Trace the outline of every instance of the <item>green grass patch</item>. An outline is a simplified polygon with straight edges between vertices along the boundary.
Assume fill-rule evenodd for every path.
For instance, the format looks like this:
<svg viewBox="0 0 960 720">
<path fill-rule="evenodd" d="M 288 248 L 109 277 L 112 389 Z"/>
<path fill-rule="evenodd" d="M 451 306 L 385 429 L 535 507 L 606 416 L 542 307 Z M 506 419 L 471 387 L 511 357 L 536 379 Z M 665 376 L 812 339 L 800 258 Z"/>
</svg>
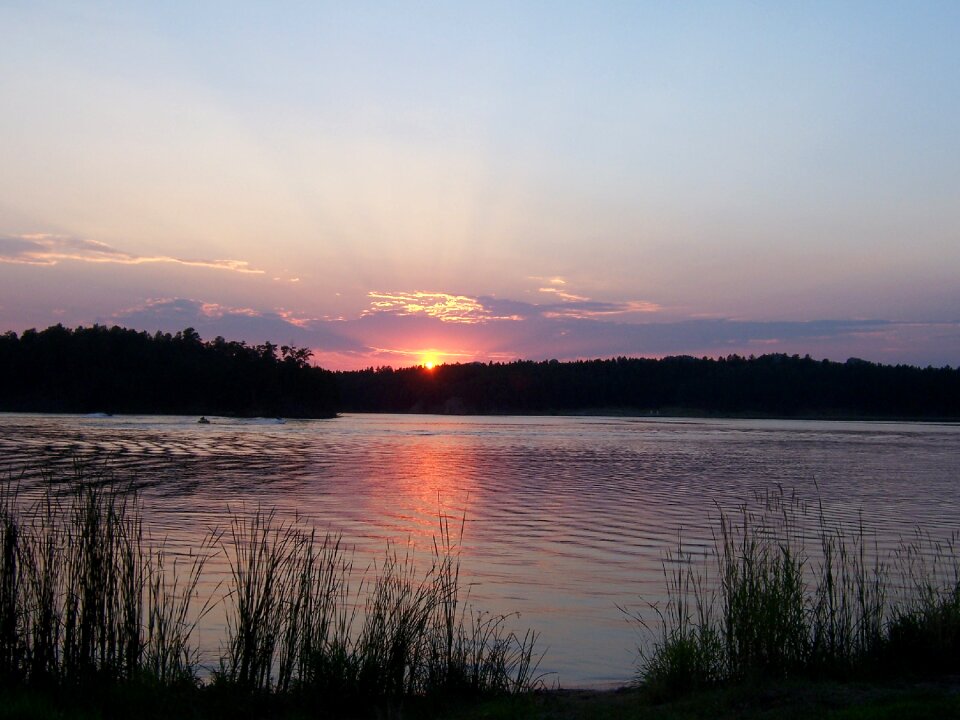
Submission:
<svg viewBox="0 0 960 720">
<path fill-rule="evenodd" d="M 779 681 L 795 678 L 837 680 L 926 677 L 960 672 L 960 562 L 954 542 L 936 543 L 919 532 L 889 557 L 881 558 L 860 523 L 852 528 L 828 522 L 819 504 L 811 533 L 807 506 L 777 490 L 732 514 L 721 512 L 713 551 L 701 563 L 682 547 L 663 563 L 669 599 L 664 608 L 656 608 L 660 623 L 652 650 L 642 654 L 638 679 L 653 698 L 673 698 L 694 691 L 730 684 Z"/>
</svg>

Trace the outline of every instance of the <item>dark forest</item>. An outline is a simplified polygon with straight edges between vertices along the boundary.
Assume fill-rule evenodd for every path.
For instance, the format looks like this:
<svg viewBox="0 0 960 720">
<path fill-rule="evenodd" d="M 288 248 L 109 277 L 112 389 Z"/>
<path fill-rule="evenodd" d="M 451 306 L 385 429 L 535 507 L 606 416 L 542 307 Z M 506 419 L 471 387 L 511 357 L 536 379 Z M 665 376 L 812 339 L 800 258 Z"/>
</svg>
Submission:
<svg viewBox="0 0 960 720">
<path fill-rule="evenodd" d="M 310 350 L 270 344 L 254 345 L 217 338 L 205 342 L 190 328 L 176 334 L 150 333 L 100 326 L 70 330 L 59 325 L 44 330 L 0 335 L 0 411 L 134 413 L 306 417 L 329 417 L 339 412 L 411 412 L 465 414 L 527 414 L 580 413 L 849 418 L 960 419 L 960 369 L 883 365 L 857 359 L 838 362 L 779 354 L 745 357 L 734 355 L 715 359 L 684 356 L 655 359 L 623 358 L 567 362 L 472 363 L 398 369 L 381 368 L 335 373 L 310 365 Z"/>
<path fill-rule="evenodd" d="M 0 411 L 225 415 L 240 416 L 330 417 L 335 414 L 338 404 L 334 374 L 309 365 L 310 350 L 266 343 L 254 346 L 218 338 L 205 343 L 191 327 L 175 334 L 149 333 L 114 327 L 96 326 L 71 330 L 58 325 L 42 331 L 30 330 L 0 335 Z"/>
<path fill-rule="evenodd" d="M 503 364 L 464 364 L 394 370 L 383 368 L 337 374 L 343 411 L 427 412 L 500 414 L 561 413 L 657 414 L 779 417 L 960 418 L 960 370 L 881 365 L 853 358 L 842 363 L 774 353 L 758 357 L 697 358 L 686 356 L 651 359 L 623 358 L 569 362 L 515 362 Z"/>
</svg>

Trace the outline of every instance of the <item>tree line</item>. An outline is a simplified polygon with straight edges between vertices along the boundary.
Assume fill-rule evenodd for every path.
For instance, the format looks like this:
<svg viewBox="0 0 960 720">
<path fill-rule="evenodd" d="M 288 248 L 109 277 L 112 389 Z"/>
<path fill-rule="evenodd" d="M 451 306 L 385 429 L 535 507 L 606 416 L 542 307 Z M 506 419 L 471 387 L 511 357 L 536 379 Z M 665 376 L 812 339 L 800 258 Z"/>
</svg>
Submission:
<svg viewBox="0 0 960 720">
<path fill-rule="evenodd" d="M 0 410 L 46 412 L 176 414 L 308 417 L 334 416 L 338 403 L 336 380 L 332 373 L 310 365 L 311 350 L 302 348 L 228 341 L 221 337 L 205 343 L 192 327 L 176 333 L 150 333 L 98 325 L 69 329 L 57 324 L 42 331 L 33 330 L 0 335 Z"/>
<path fill-rule="evenodd" d="M 471 363 L 397 369 L 388 367 L 332 372 L 311 365 L 309 349 L 270 344 L 253 345 L 219 338 L 204 342 L 192 327 L 176 333 L 150 333 L 99 325 L 71 330 L 58 325 L 45 329 L 0 335 L 0 411 L 88 412 L 306 417 L 328 417 L 340 412 L 415 412 L 461 414 L 613 413 L 799 417 L 960 418 L 960 369 L 885 365 L 855 359 L 839 362 L 779 354 L 745 357 L 734 355 L 714 359 L 681 356 L 658 359 L 628 358 L 559 362 Z"/>
<path fill-rule="evenodd" d="M 715 359 L 685 356 L 650 359 L 626 358 L 565 362 L 556 361 L 458 364 L 396 370 L 387 367 L 337 373 L 342 411 L 366 411 L 507 414 L 601 412 L 618 413 L 801 417 L 960 418 L 960 369 L 883 365 L 856 359 L 840 362 L 770 353 L 759 357 L 728 356 Z"/>
</svg>

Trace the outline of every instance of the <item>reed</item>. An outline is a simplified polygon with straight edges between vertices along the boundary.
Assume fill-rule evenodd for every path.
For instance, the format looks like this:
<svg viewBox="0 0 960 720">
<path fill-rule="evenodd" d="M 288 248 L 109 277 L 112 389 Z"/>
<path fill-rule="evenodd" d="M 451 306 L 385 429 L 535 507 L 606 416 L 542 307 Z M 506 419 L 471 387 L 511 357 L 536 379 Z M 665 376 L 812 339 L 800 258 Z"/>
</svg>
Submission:
<svg viewBox="0 0 960 720">
<path fill-rule="evenodd" d="M 738 678 L 761 674 L 787 675 L 802 665 L 807 649 L 807 636 L 805 624 L 804 569 L 807 561 L 799 544 L 790 502 L 777 495 L 767 495 L 761 512 L 754 512 L 747 506 L 741 507 L 738 518 L 721 514 L 719 537 L 720 609 L 723 644 L 728 674 Z M 780 522 L 779 526 L 772 525 L 769 520 L 771 514 Z"/>
<path fill-rule="evenodd" d="M 218 538 L 218 533 L 212 533 L 196 551 L 183 556 L 173 555 L 171 564 L 167 565 L 168 553 L 162 548 L 154 552 L 147 567 L 147 616 L 141 665 L 141 672 L 163 686 L 197 683 L 198 651 L 190 642 L 198 622 L 213 609 L 214 599 L 211 595 L 201 605 L 199 612 L 192 612 L 193 601 L 198 595 L 197 589 L 207 560 L 213 553 L 213 548 Z"/>
<path fill-rule="evenodd" d="M 469 598 L 461 598 L 460 567 L 460 546 L 466 517 L 461 518 L 458 536 L 451 531 L 450 518 L 440 515 L 440 533 L 434 542 L 434 584 L 433 589 L 434 607 L 424 682 L 428 688 L 450 694 L 519 693 L 542 685 L 542 678 L 537 673 L 542 654 L 538 655 L 535 648 L 539 635 L 528 629 L 522 637 L 508 629 L 507 624 L 517 615 L 492 615 L 470 607 Z"/>
<path fill-rule="evenodd" d="M 678 551 L 667 553 L 663 565 L 663 573 L 668 599 L 665 607 L 651 606 L 658 618 L 657 636 L 651 651 L 640 648 L 641 677 L 656 694 L 673 696 L 718 683 L 725 675 L 723 639 L 719 626 L 714 620 L 715 600 L 705 589 L 706 576 L 693 554 L 684 549 L 682 535 L 678 540 Z M 649 632 L 653 631 L 643 615 L 620 609 Z"/>
<path fill-rule="evenodd" d="M 292 557 L 291 589 L 276 686 L 278 692 L 285 692 L 297 687 L 310 687 L 328 694 L 343 695 L 347 689 L 347 679 L 355 673 L 351 668 L 351 632 L 357 611 L 350 594 L 350 579 L 353 572 L 353 559 L 345 551 L 340 537 L 326 534 L 319 541 L 315 529 L 299 535 Z"/>
<path fill-rule="evenodd" d="M 0 673 L 7 682 L 20 679 L 24 638 L 21 609 L 23 590 L 19 548 L 22 542 L 20 535 L 20 528 L 15 515 L 15 492 L 6 487 L 0 490 Z"/>
<path fill-rule="evenodd" d="M 269 689 L 275 657 L 283 628 L 284 616 L 287 608 L 294 549 L 297 540 L 296 529 L 287 524 L 276 522 L 275 511 L 265 512 L 258 508 L 252 514 L 232 514 L 229 533 L 229 544 L 224 546 L 230 564 L 231 584 L 228 596 L 229 603 L 227 652 L 221 663 L 220 680 L 251 689 Z"/>
<path fill-rule="evenodd" d="M 104 475 L 87 476 L 78 468 L 79 475 L 67 484 L 48 480 L 40 498 L 20 499 L 15 485 L 9 484 L 0 492 L 0 672 L 4 685 L 44 685 L 52 683 L 82 685 L 124 682 L 149 678 L 165 684 L 195 678 L 189 639 L 196 621 L 189 610 L 206 555 L 194 556 L 184 580 L 176 561 L 168 574 L 163 547 L 154 551 L 144 537 L 141 506 L 136 492 Z"/>
<path fill-rule="evenodd" d="M 807 505 L 778 489 L 740 507 L 735 513 L 720 512 L 713 550 L 699 562 L 683 549 L 668 555 L 663 566 L 669 599 L 663 608 L 655 608 L 660 624 L 651 651 L 642 652 L 638 678 L 653 695 L 670 696 L 721 683 L 802 677 L 826 679 L 954 672 L 960 665 L 960 560 L 953 542 L 936 544 L 922 534 L 902 544 L 892 558 L 882 558 L 874 542 L 872 549 L 862 521 L 853 527 L 827 521 L 821 504 L 810 536 Z M 816 554 L 807 553 L 810 539 Z"/>
<path fill-rule="evenodd" d="M 424 571 L 419 568 L 412 547 L 389 547 L 380 562 L 359 573 L 339 536 L 323 535 L 270 509 L 234 509 L 225 532 L 213 530 L 199 548 L 183 555 L 153 544 L 145 527 L 140 497 L 130 485 L 77 463 L 74 476 L 66 482 L 47 476 L 43 493 L 19 495 L 15 481 L 0 487 L 0 684 L 11 689 L 58 686 L 72 693 L 100 688 L 166 688 L 204 692 L 193 637 L 198 621 L 218 602 L 223 602 L 228 625 L 221 659 L 209 689 L 220 697 L 276 697 L 279 701 L 347 708 L 466 692 L 481 694 L 522 692 L 540 685 L 535 633 L 519 636 L 506 629 L 511 616 L 489 615 L 470 608 L 460 580 L 460 545 L 465 519 L 456 535 L 447 516 L 439 516 L 439 533 Z M 223 594 L 195 603 L 206 561 L 221 552 L 231 570 Z"/>
<path fill-rule="evenodd" d="M 903 544 L 896 554 L 894 563 L 898 568 L 898 575 L 907 581 L 891 591 L 898 594 L 891 611 L 884 645 L 879 649 L 884 667 L 900 672 L 907 671 L 919 673 L 960 673 L 960 562 L 956 535 L 945 541 L 937 541 L 918 530 L 911 540 Z"/>
<path fill-rule="evenodd" d="M 320 539 L 314 531 L 258 508 L 251 513 L 235 513 L 223 549 L 231 568 L 231 586 L 226 595 L 228 614 L 228 637 L 225 654 L 215 678 L 216 684 L 257 692 L 285 693 L 330 704 L 352 704 L 454 693 L 517 693 L 539 685 L 536 633 L 528 632 L 521 637 L 505 629 L 510 616 L 484 614 L 469 607 L 461 596 L 459 541 L 451 534 L 449 518 L 441 514 L 430 565 L 421 572 L 412 549 L 389 546 L 380 562 L 358 574 L 339 537 L 327 535 Z"/>
</svg>

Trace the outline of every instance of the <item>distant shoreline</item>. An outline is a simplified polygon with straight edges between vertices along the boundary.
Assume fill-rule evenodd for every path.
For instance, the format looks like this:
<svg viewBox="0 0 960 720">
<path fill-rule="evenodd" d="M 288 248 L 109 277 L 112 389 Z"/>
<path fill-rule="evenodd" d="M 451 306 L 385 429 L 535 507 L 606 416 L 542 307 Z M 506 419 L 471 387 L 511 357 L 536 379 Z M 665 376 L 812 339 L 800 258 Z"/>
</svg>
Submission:
<svg viewBox="0 0 960 720">
<path fill-rule="evenodd" d="M 337 413 L 322 415 L 298 416 L 243 415 L 212 412 L 198 413 L 128 412 L 120 413 L 18 410 L 0 409 L 0 415 L 65 416 L 75 417 L 102 418 L 147 416 L 167 418 L 183 417 L 198 420 L 201 416 L 212 420 L 214 425 L 216 419 L 242 420 L 335 420 L 347 415 L 400 415 L 414 417 L 423 416 L 459 418 L 532 418 L 537 417 L 600 418 L 604 417 L 613 418 L 659 420 L 757 420 L 788 421 L 913 423 L 955 425 L 960 424 L 960 417 L 855 415 L 829 414 L 778 415 L 755 413 L 709 413 L 700 411 L 676 409 L 670 411 L 656 412 L 610 408 L 596 408 L 565 412 L 556 412 L 454 413 L 386 410 L 381 411 L 363 410 L 346 410 Z"/>
<path fill-rule="evenodd" d="M 552 412 L 542 411 L 523 413 L 516 412 L 506 413 L 439 413 L 408 411 L 377 411 L 345 410 L 339 414 L 373 415 L 382 414 L 415 416 L 420 415 L 429 415 L 443 417 L 600 417 L 644 419 L 759 420 L 785 420 L 856 422 L 897 422 L 951 424 L 960 424 L 960 416 L 893 416 L 871 415 L 841 415 L 827 414 L 779 415 L 755 413 L 710 413 L 693 410 L 688 411 L 678 410 L 655 412 L 627 409 L 596 408 L 565 412 Z"/>
<path fill-rule="evenodd" d="M 192 327 L 177 333 L 149 335 L 116 327 L 52 328 L 0 335 L 0 407 L 7 411 L 149 413 L 251 417 L 330 418 L 341 412 L 434 413 L 455 416 L 547 415 L 645 417 L 673 417 L 960 422 L 960 369 L 883 365 L 855 358 L 840 362 L 783 354 L 716 357 L 675 356 L 660 358 L 626 357 L 561 362 L 557 360 L 443 364 L 402 368 L 381 367 L 355 371 L 328 371 L 310 364 L 311 350 L 268 343 L 254 346 L 221 338 L 204 342 Z"/>
<path fill-rule="evenodd" d="M 86 412 L 68 411 L 45 411 L 0 409 L 0 415 L 60 416 L 76 417 L 94 419 L 102 419 L 144 416 L 166 418 L 188 418 L 197 423 L 201 417 L 214 420 L 218 419 L 241 420 L 264 420 L 268 421 L 283 420 L 329 420 L 338 418 L 342 415 L 338 413 L 319 415 L 289 415 L 285 416 L 275 415 L 229 414 L 213 411 L 199 412 L 172 413 L 141 411 L 116 413 L 97 411 Z"/>
</svg>

